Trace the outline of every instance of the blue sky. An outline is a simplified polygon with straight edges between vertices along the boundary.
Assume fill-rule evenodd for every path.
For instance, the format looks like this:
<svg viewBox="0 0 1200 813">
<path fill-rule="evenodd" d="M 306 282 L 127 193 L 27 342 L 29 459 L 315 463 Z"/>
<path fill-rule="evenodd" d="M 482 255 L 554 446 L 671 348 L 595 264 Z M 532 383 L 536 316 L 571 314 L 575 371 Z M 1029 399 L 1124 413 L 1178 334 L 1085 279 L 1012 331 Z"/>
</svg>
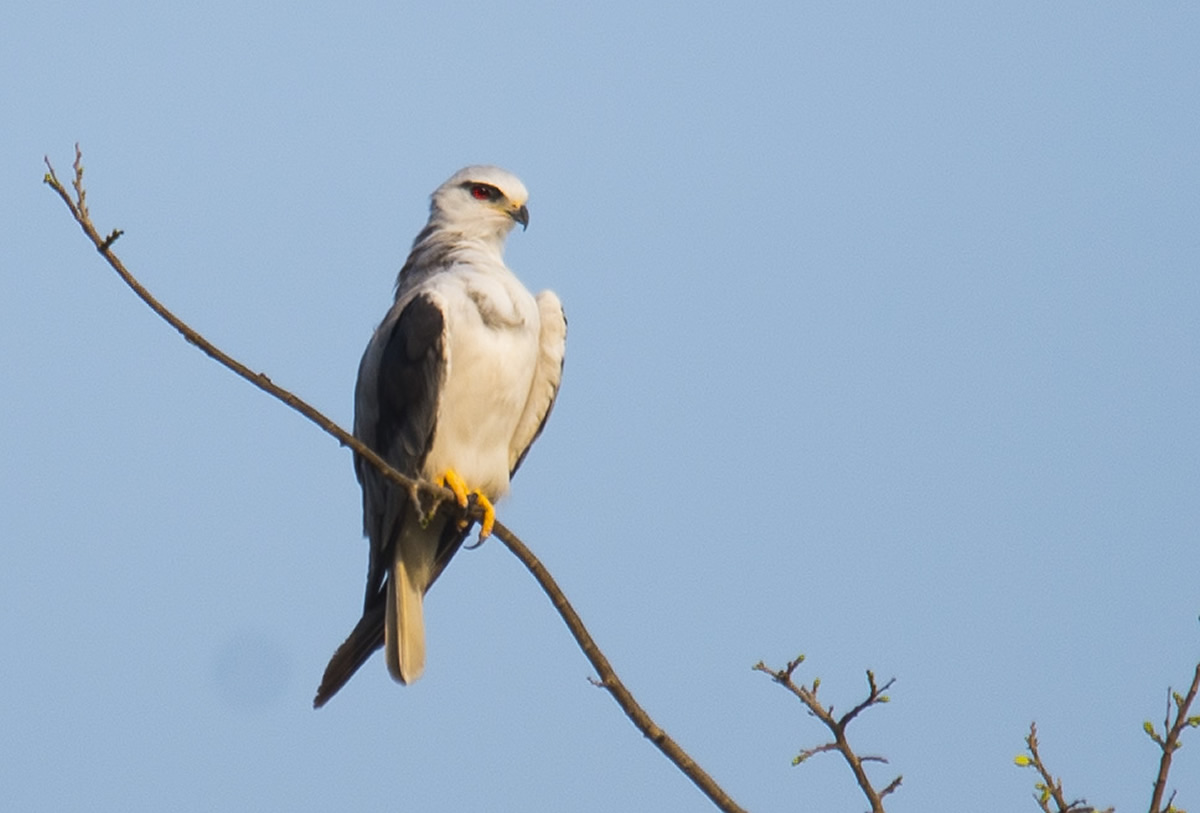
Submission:
<svg viewBox="0 0 1200 813">
<path fill-rule="evenodd" d="M 67 178 L 75 140 L 83 144 L 92 212 L 101 229 L 124 228 L 119 254 L 154 292 L 210 339 L 349 426 L 356 366 L 436 185 L 466 163 L 500 163 L 530 188 L 531 228 L 509 240 L 508 261 L 532 289 L 556 289 L 571 320 L 566 372 L 557 409 L 499 513 L 547 563 L 639 700 L 742 805 L 754 810 L 862 810 L 847 767 L 828 755 L 792 769 L 791 756 L 824 738 L 797 702 L 749 667 L 805 654 L 827 700 L 844 709 L 863 696 L 865 668 L 896 679 L 891 703 L 856 722 L 851 740 L 906 777 L 888 810 L 1032 810 L 1032 774 L 1011 764 L 1032 719 L 1069 795 L 1131 811 L 1145 806 L 1158 758 L 1140 723 L 1161 718 L 1168 685 L 1182 689 L 1200 655 L 1200 419 L 1200 8 L 1191 3 L 825 4 L 347 4 L 338 10 L 277 5 L 13 3 L 0 12 L 0 266 L 0 410 L 0 650 L 0 789 L 12 810 L 702 810 L 707 803 L 619 714 L 534 582 L 499 544 L 460 554 L 428 599 L 429 666 L 418 685 L 397 687 L 374 660 L 321 712 L 309 705 L 326 660 L 357 618 L 367 552 L 349 454 L 304 421 L 199 355 L 122 288 L 41 181 L 45 153 Z M 1176 757 L 1178 804 L 1200 806 L 1200 737 Z"/>
</svg>

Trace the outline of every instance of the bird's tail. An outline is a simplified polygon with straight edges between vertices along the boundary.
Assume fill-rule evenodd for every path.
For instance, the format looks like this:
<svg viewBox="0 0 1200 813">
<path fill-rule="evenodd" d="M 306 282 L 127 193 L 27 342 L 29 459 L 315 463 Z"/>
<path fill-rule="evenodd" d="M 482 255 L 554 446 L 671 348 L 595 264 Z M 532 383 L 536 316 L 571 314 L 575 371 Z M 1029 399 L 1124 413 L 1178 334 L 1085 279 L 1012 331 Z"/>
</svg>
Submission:
<svg viewBox="0 0 1200 813">
<path fill-rule="evenodd" d="M 442 572 L 469 532 L 469 526 L 459 526 L 457 516 L 448 516 L 422 527 L 417 521 L 407 522 L 395 545 L 385 589 L 368 596 L 362 617 L 349 636 L 333 655 L 326 669 L 313 705 L 318 709 L 337 693 L 371 655 L 386 644 L 386 658 L 389 671 L 397 680 L 408 683 L 417 679 L 423 670 L 424 654 L 423 595 Z"/>
<path fill-rule="evenodd" d="M 430 536 L 425 529 L 401 536 L 394 548 L 392 569 L 387 584 L 385 631 L 385 652 L 388 670 L 394 679 L 406 685 L 421 677 L 425 662 L 425 640 L 423 616 L 423 597 L 432 579 L 437 542 L 437 535 Z"/>
</svg>

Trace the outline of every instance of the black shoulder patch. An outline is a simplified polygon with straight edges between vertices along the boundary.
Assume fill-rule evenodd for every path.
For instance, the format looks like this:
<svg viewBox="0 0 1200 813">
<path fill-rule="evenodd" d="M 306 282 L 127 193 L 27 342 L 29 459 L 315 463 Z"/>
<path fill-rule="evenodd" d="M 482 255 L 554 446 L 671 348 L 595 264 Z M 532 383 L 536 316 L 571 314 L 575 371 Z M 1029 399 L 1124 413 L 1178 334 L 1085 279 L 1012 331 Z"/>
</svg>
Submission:
<svg viewBox="0 0 1200 813">
<path fill-rule="evenodd" d="M 444 315 L 429 296 L 417 296 L 406 306 L 395 323 L 381 355 L 377 379 L 379 416 L 375 448 L 403 473 L 416 478 L 428 452 L 435 428 L 438 394 L 444 375 Z"/>
</svg>

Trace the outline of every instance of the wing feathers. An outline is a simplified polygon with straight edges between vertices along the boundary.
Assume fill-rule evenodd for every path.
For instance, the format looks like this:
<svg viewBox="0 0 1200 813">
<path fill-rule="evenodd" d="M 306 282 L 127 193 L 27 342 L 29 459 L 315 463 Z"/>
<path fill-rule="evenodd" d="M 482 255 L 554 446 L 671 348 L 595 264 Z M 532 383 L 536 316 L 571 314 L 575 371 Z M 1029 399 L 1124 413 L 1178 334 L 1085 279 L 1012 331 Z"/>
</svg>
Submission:
<svg viewBox="0 0 1200 813">
<path fill-rule="evenodd" d="M 417 478 L 436 431 L 437 395 L 445 376 L 446 358 L 445 318 L 439 297 L 427 293 L 415 297 L 403 305 L 397 301 L 368 346 L 360 366 L 356 400 L 355 433 L 403 474 Z M 364 598 L 364 610 L 374 601 L 383 587 L 384 574 L 392 565 L 392 546 L 409 513 L 408 494 L 383 478 L 375 468 L 356 456 L 356 472 L 363 489 L 364 533 L 370 541 L 368 572 Z"/>
<path fill-rule="evenodd" d="M 423 294 L 414 298 L 403 308 L 383 346 L 375 374 L 378 415 L 375 425 L 374 447 L 410 477 L 418 473 L 431 444 L 436 424 L 438 393 L 445 376 L 445 319 L 441 305 L 432 294 Z"/>
<path fill-rule="evenodd" d="M 365 612 L 346 640 L 335 652 L 326 668 L 313 703 L 314 708 L 319 708 L 335 695 L 377 649 L 383 646 L 384 606 L 381 602 L 376 602 L 375 606 Z"/>
<path fill-rule="evenodd" d="M 559 299 L 553 292 L 543 291 L 536 298 L 540 322 L 538 357 L 534 376 L 527 401 L 509 449 L 510 476 L 516 472 L 535 439 L 539 436 L 552 409 L 560 385 L 564 361 L 567 326 L 566 319 Z"/>
</svg>

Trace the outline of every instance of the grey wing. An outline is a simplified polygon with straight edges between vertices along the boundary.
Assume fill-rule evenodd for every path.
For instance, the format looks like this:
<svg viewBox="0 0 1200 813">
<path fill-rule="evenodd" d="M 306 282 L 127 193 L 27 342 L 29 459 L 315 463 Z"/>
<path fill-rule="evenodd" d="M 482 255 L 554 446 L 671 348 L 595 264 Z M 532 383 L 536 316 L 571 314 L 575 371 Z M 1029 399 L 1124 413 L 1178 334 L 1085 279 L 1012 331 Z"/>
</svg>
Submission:
<svg viewBox="0 0 1200 813">
<path fill-rule="evenodd" d="M 445 318 L 439 302 L 430 294 L 420 294 L 405 302 L 398 302 L 376 332 L 361 361 L 356 391 L 355 434 L 401 473 L 418 479 L 436 430 L 438 395 L 446 370 Z M 367 460 L 355 455 L 355 471 L 362 487 L 364 534 L 370 541 L 368 574 L 364 600 L 364 612 L 381 599 L 384 575 L 391 560 L 391 549 L 410 509 L 408 491 L 387 481 Z"/>
<path fill-rule="evenodd" d="M 556 399 L 563 370 L 567 325 L 565 315 L 558 297 L 551 291 L 542 291 L 536 298 L 540 321 L 538 357 L 530 392 L 509 449 L 510 478 L 520 466 L 533 442 L 542 432 Z"/>
</svg>

